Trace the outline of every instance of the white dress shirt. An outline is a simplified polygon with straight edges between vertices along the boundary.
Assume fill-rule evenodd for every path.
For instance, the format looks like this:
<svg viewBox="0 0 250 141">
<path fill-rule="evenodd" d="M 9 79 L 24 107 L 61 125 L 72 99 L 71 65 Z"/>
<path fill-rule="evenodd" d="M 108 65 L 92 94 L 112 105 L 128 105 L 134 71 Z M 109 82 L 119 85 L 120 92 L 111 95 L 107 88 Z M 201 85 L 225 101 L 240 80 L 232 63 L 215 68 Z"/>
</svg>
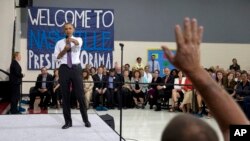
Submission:
<svg viewBox="0 0 250 141">
<path fill-rule="evenodd" d="M 75 45 L 75 44 L 71 42 L 70 45 L 71 43 L 71 56 L 72 64 L 80 64 L 80 55 L 81 47 L 83 43 L 82 38 L 78 37 L 71 36 L 73 37 L 70 37 L 78 41 L 79 45 Z M 63 55 L 65 56 L 61 57 L 63 58 L 57 59 L 57 57 L 61 51 L 65 48 L 66 44 L 66 38 L 59 40 L 56 44 L 54 52 L 54 56 L 59 63 L 59 65 L 66 64 L 67 64 L 67 53 Z"/>
</svg>

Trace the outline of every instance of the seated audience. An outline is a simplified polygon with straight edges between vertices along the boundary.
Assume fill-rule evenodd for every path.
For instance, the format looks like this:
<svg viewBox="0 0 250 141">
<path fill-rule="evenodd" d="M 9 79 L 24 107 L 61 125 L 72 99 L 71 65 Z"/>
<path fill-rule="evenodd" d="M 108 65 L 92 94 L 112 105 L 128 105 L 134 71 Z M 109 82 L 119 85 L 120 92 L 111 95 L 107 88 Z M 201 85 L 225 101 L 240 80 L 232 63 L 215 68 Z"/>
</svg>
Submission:
<svg viewBox="0 0 250 141">
<path fill-rule="evenodd" d="M 88 73 L 90 72 L 86 70 L 88 69 L 83 69 L 82 73 L 83 77 L 83 84 L 84 92 L 85 100 L 86 108 L 89 109 L 90 102 L 92 97 L 93 89 L 94 85 L 92 76 Z"/>
<path fill-rule="evenodd" d="M 134 73 L 134 75 L 131 79 L 132 92 L 135 105 L 135 106 L 137 109 L 140 108 L 144 109 L 145 108 L 144 103 L 144 94 L 143 92 L 144 86 L 145 85 L 140 83 L 144 83 L 143 78 L 141 75 L 140 71 L 138 70 L 137 69 Z"/>
<path fill-rule="evenodd" d="M 229 94 L 233 97 L 235 97 L 236 92 L 235 91 L 237 83 L 234 79 L 234 73 L 233 72 L 229 72 L 227 75 L 224 85 L 225 90 L 229 93 L 227 94 Z"/>
<path fill-rule="evenodd" d="M 172 95 L 172 91 L 174 87 L 173 84 L 174 86 L 174 78 L 171 74 L 170 76 L 170 72 L 169 68 L 165 68 L 164 71 L 165 76 L 160 80 L 162 80 L 161 85 L 158 85 L 157 88 L 158 92 L 159 90 L 157 100 L 157 109 L 156 107 L 155 111 L 160 111 L 161 109 L 161 105 L 163 99 L 163 102 L 169 102 L 169 98 L 170 99 Z"/>
<path fill-rule="evenodd" d="M 121 80 L 120 76 L 116 75 L 115 73 L 115 69 L 110 69 L 109 71 L 108 82 L 107 97 L 107 104 L 108 108 L 113 109 L 114 109 L 114 108 L 117 104 L 116 99 L 118 99 L 118 95 L 120 94 L 121 84 Z"/>
<path fill-rule="evenodd" d="M 105 106 L 104 108 L 105 100 L 107 100 L 108 95 L 107 97 L 108 92 L 107 94 L 108 82 L 108 76 L 104 75 L 103 74 L 103 69 L 102 67 L 98 67 L 97 75 L 96 73 L 93 77 L 94 82 L 93 97 L 93 107 L 96 108 L 100 106 L 103 110 L 107 110 L 107 109 Z"/>
<path fill-rule="evenodd" d="M 31 111 L 34 107 L 34 103 L 36 96 L 40 96 L 41 100 L 40 101 L 39 107 L 40 105 L 41 109 L 47 109 L 49 103 L 51 98 L 51 94 L 53 87 L 53 79 L 52 75 L 51 75 L 47 72 L 47 68 L 46 67 L 42 67 L 41 70 L 41 74 L 38 75 L 36 84 L 35 86 L 35 90 L 31 93 L 30 94 L 30 102 L 29 109 L 31 109 Z"/>
<path fill-rule="evenodd" d="M 162 47 L 165 54 L 167 58 L 173 65 L 183 71 L 192 82 L 194 86 L 200 93 L 209 108 L 217 121 L 220 128 L 224 137 L 224 141 L 229 141 L 230 130 L 229 129 L 230 125 L 234 124 L 242 125 L 246 124 L 249 125 L 249 121 L 239 107 L 232 98 L 232 97 L 228 95 L 226 91 L 217 84 L 201 66 L 200 59 L 200 44 L 202 40 L 203 28 L 198 26 L 196 19 L 190 20 L 189 18 L 185 18 L 184 25 L 184 30 L 181 30 L 180 26 L 176 24 L 175 30 L 177 49 L 175 56 L 166 46 Z M 180 115 L 174 118 L 173 118 L 163 132 L 162 137 L 162 141 L 195 141 L 193 140 L 202 141 L 219 141 L 218 137 L 213 129 L 207 124 L 203 121 L 193 117 L 189 115 Z M 231 112 L 224 112 L 229 111 Z"/>
<path fill-rule="evenodd" d="M 223 75 L 223 71 L 221 70 L 217 70 L 216 74 L 216 78 L 215 79 L 218 84 L 219 85 L 223 88 L 224 87 L 223 84 L 225 83 L 224 80 Z"/>
<path fill-rule="evenodd" d="M 155 70 L 153 74 L 152 82 L 153 83 L 149 85 L 148 96 L 149 94 L 149 101 L 150 109 L 153 109 L 153 106 L 157 104 L 158 91 L 157 88 L 158 83 L 161 83 L 162 79 L 161 81 L 161 77 L 159 77 L 160 72 L 158 71 L 160 70 Z"/>
<path fill-rule="evenodd" d="M 128 70 L 124 70 L 123 75 L 122 81 L 123 83 L 121 90 L 121 93 L 118 98 L 119 100 L 117 101 L 121 101 L 118 103 L 123 105 L 121 106 L 125 108 L 125 109 L 127 108 L 131 108 L 132 106 L 133 97 L 132 96 L 132 91 L 131 80 L 129 76 L 129 72 Z M 120 97 L 120 96 L 122 96 L 122 103 Z"/>
<path fill-rule="evenodd" d="M 184 88 L 183 90 L 184 86 L 182 85 L 184 85 L 186 81 L 186 77 L 184 77 L 182 71 L 180 71 L 176 74 L 178 74 L 178 78 L 175 78 L 174 81 L 174 89 L 172 89 L 172 108 L 170 110 L 171 112 L 174 111 L 176 110 L 174 109 L 178 109 L 178 104 L 179 106 L 178 102 L 179 100 L 179 103 L 183 100 L 184 96 Z"/>
<path fill-rule="evenodd" d="M 246 71 L 242 71 L 241 76 L 241 82 L 239 82 L 236 88 L 236 99 L 242 101 L 243 101 L 245 97 L 250 96 L 250 83 L 247 79 L 247 73 Z"/>
<path fill-rule="evenodd" d="M 182 102 L 180 106 L 180 109 L 185 113 L 190 113 L 191 111 L 192 102 L 193 92 L 193 87 L 191 86 L 192 84 L 189 78 L 187 76 L 184 83 L 185 84 L 182 89 L 183 89 L 184 97 Z"/>
</svg>

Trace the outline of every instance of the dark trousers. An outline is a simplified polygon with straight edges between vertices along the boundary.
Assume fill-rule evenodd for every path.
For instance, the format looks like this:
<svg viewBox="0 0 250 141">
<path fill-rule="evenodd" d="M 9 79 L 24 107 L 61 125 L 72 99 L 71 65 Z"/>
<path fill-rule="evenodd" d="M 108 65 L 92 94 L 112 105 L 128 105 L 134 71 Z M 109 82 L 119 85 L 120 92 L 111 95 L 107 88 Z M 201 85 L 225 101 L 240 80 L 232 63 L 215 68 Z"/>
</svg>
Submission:
<svg viewBox="0 0 250 141">
<path fill-rule="evenodd" d="M 100 94 L 95 90 L 94 89 L 93 96 L 93 107 L 95 108 L 99 106 L 104 106 L 108 104 L 105 102 L 107 98 L 107 92 L 108 94 L 107 90 L 108 91 L 107 89 L 106 92 L 104 94 Z"/>
<path fill-rule="evenodd" d="M 113 108 L 115 105 L 115 97 L 117 96 L 114 96 L 118 93 L 116 92 L 115 92 L 113 88 L 108 88 L 107 91 L 107 106 L 111 108 Z"/>
<path fill-rule="evenodd" d="M 49 101 L 50 103 L 51 96 L 51 92 L 49 91 L 45 91 L 47 92 L 42 93 L 39 91 L 34 89 L 30 94 L 30 101 L 29 105 L 30 103 L 30 108 L 33 108 L 34 107 L 34 103 L 36 98 L 36 96 L 40 96 L 41 100 L 39 105 L 42 107 L 43 107 L 47 108 L 48 106 Z"/>
<path fill-rule="evenodd" d="M 119 106 L 125 107 L 130 108 L 132 107 L 133 99 L 131 91 L 127 88 L 123 87 L 121 90 L 121 91 L 118 95 Z"/>
<path fill-rule="evenodd" d="M 19 112 L 17 108 L 19 97 L 20 99 L 20 85 L 18 84 L 14 85 L 16 84 L 12 84 L 11 87 L 11 109 L 10 110 L 12 114 L 18 113 Z"/>
<path fill-rule="evenodd" d="M 83 82 L 81 70 L 82 69 L 80 65 L 80 64 L 78 65 L 73 65 L 72 68 L 70 68 L 66 65 L 61 65 L 59 69 L 60 85 L 62 95 L 63 107 L 63 112 L 64 118 L 66 123 L 71 122 L 72 122 L 71 116 L 70 97 L 70 85 L 72 82 L 72 88 L 74 91 L 77 99 L 79 103 L 81 115 L 82 115 L 83 122 L 88 122 L 88 118 L 87 111 L 86 107 L 84 94 L 83 87 Z"/>
</svg>

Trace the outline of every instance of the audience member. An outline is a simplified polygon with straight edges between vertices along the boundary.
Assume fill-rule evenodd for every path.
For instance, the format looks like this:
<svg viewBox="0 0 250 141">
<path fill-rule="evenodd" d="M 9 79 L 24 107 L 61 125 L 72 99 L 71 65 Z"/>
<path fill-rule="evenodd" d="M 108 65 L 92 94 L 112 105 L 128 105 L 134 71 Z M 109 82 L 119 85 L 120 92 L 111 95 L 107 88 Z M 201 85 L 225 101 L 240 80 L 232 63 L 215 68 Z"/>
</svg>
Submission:
<svg viewBox="0 0 250 141">
<path fill-rule="evenodd" d="M 238 59 L 234 58 L 233 57 L 232 62 L 234 64 L 230 65 L 229 69 L 231 70 L 235 70 L 236 71 L 240 70 L 240 65 L 238 65 L 237 60 Z"/>
<path fill-rule="evenodd" d="M 154 73 L 155 70 L 160 70 L 160 65 L 158 61 L 156 60 L 155 59 L 155 58 L 156 57 L 154 53 L 152 56 L 151 54 L 151 59 L 148 63 L 147 65 L 149 68 L 149 72 Z"/>
<path fill-rule="evenodd" d="M 144 105 L 144 95 L 143 90 L 144 85 L 143 82 L 144 84 L 143 77 L 141 75 L 140 71 L 138 70 L 137 69 L 134 73 L 134 75 L 131 80 L 132 85 L 131 83 L 132 89 L 133 91 L 132 92 L 135 105 L 135 106 L 137 109 L 140 108 L 144 109 L 145 108 Z"/>
<path fill-rule="evenodd" d="M 238 124 L 240 125 L 249 124 L 249 121 L 239 107 L 232 98 L 232 97 L 228 95 L 226 91 L 217 84 L 201 66 L 200 61 L 200 45 L 202 38 L 203 32 L 203 28 L 198 26 L 196 19 L 190 20 L 189 18 L 185 18 L 184 25 L 184 30 L 182 30 L 178 24 L 175 28 L 176 42 L 177 46 L 177 50 L 175 55 L 165 46 L 162 47 L 165 54 L 169 61 L 174 65 L 185 73 L 189 77 L 192 82 L 194 86 L 200 93 L 209 108 L 217 121 L 224 136 L 224 141 L 229 141 L 229 126 L 233 124 Z M 174 118 L 169 124 L 163 132 L 162 141 L 177 141 L 175 140 L 184 141 L 191 141 L 195 140 L 210 141 L 217 141 L 218 138 L 213 129 L 209 127 L 206 123 L 196 118 L 190 117 L 192 116 L 182 115 Z M 178 130 L 178 134 L 175 134 L 177 127 L 181 127 L 181 130 Z"/>
<path fill-rule="evenodd" d="M 148 96 L 149 94 L 149 101 L 150 109 L 153 109 L 153 106 L 156 105 L 157 105 L 157 101 L 158 93 L 157 87 L 158 83 L 161 83 L 162 82 L 161 77 L 159 77 L 160 72 L 158 71 L 160 70 L 155 70 L 153 74 L 152 82 L 153 83 L 149 85 Z"/>
<path fill-rule="evenodd" d="M 47 72 L 47 68 L 46 67 L 42 67 L 41 70 L 41 74 L 38 75 L 37 80 L 35 87 L 35 91 L 32 93 L 30 93 L 30 105 L 29 109 L 31 109 L 31 111 L 34 107 L 34 103 L 36 96 L 40 96 L 41 100 L 40 101 L 39 107 L 40 105 L 41 109 L 47 109 L 49 103 L 51 98 L 51 94 L 53 87 L 53 79 L 52 75 Z"/>
<path fill-rule="evenodd" d="M 85 97 L 86 103 L 85 101 L 86 105 L 86 108 L 89 109 L 90 102 L 92 97 L 94 84 L 93 81 L 93 79 L 89 72 L 89 71 L 86 70 L 88 69 L 84 69 L 82 70 L 83 80 L 83 85 Z"/>
<path fill-rule="evenodd" d="M 159 111 L 161 110 L 161 106 L 162 100 L 165 102 L 169 102 L 169 98 L 171 98 L 172 94 L 172 89 L 174 88 L 173 84 L 174 86 L 174 78 L 171 74 L 170 76 L 170 72 L 169 68 L 165 68 L 164 71 L 165 76 L 162 78 L 162 82 L 161 82 L 162 84 L 157 86 L 157 90 L 159 91 L 157 101 L 157 109 L 156 107 L 155 111 Z"/>
<path fill-rule="evenodd" d="M 22 79 L 24 76 L 24 74 L 22 74 L 22 69 L 20 65 L 19 66 L 19 62 L 21 59 L 21 54 L 19 52 L 15 52 L 13 55 L 13 58 L 10 67 L 10 74 L 9 78 L 11 87 L 11 106 L 10 110 L 11 114 L 20 114 L 20 113 L 17 106 L 20 98 L 21 93 L 20 89 L 21 87 Z"/>
<path fill-rule="evenodd" d="M 62 96 L 60 88 L 59 77 L 58 69 L 55 69 L 54 72 L 53 80 L 54 80 L 53 84 L 52 99 L 52 108 L 60 108 L 60 107 L 62 103 Z"/>
<path fill-rule="evenodd" d="M 134 67 L 136 70 L 139 69 L 144 69 L 144 64 L 142 62 L 142 58 L 141 57 L 137 57 L 136 61 L 136 65 L 135 63 Z"/>
</svg>

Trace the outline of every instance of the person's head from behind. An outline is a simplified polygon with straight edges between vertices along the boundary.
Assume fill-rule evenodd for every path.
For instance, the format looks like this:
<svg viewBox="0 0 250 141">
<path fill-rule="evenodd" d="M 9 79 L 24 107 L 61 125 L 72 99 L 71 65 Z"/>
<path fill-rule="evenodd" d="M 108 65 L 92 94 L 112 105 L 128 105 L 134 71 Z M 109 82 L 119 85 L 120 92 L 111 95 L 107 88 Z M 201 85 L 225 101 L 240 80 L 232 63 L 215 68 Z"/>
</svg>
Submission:
<svg viewBox="0 0 250 141">
<path fill-rule="evenodd" d="M 41 70 L 41 74 L 43 75 L 47 75 L 48 71 L 47 73 L 47 68 L 46 67 L 42 67 Z"/>
<path fill-rule="evenodd" d="M 216 133 L 208 124 L 201 120 L 191 115 L 185 114 L 180 114 L 173 118 L 164 130 L 162 134 L 162 136 L 161 141 L 206 141 L 219 141 L 218 137 Z"/>
<path fill-rule="evenodd" d="M 21 56 L 20 52 L 15 52 L 13 55 L 13 59 L 17 61 L 20 61 L 21 60 Z"/>
<path fill-rule="evenodd" d="M 71 37 L 73 34 L 75 30 L 74 26 L 72 25 L 74 24 L 69 23 L 65 23 L 63 27 L 64 29 L 64 34 L 65 32 L 66 36 Z"/>
</svg>

